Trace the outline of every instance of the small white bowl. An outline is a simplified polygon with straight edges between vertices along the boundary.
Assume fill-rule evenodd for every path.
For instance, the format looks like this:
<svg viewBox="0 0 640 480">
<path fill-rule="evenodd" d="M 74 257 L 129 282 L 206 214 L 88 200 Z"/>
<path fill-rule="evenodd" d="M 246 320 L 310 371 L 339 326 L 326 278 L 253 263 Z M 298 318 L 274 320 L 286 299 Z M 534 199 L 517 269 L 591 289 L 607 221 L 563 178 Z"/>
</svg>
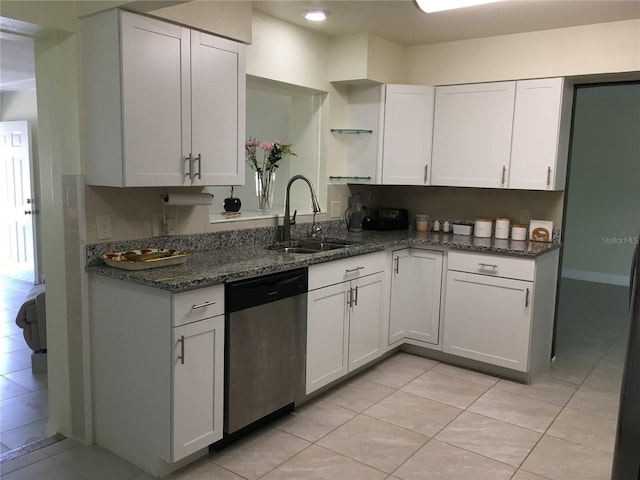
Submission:
<svg viewBox="0 0 640 480">
<path fill-rule="evenodd" d="M 459 224 L 454 223 L 453 226 L 453 234 L 456 235 L 464 235 L 469 236 L 471 235 L 473 230 L 473 226 L 471 225 Z"/>
</svg>

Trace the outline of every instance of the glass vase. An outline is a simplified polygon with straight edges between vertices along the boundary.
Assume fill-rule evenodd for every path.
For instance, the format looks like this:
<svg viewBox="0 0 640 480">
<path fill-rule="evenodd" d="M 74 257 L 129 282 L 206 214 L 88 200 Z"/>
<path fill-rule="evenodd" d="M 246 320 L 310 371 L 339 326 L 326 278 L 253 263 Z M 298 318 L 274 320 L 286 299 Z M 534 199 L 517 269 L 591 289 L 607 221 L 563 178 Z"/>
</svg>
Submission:
<svg viewBox="0 0 640 480">
<path fill-rule="evenodd" d="M 271 170 L 262 171 L 262 170 L 255 171 L 256 185 L 256 193 L 258 201 L 258 212 L 262 215 L 270 213 L 273 204 L 275 181 L 275 171 Z"/>
</svg>

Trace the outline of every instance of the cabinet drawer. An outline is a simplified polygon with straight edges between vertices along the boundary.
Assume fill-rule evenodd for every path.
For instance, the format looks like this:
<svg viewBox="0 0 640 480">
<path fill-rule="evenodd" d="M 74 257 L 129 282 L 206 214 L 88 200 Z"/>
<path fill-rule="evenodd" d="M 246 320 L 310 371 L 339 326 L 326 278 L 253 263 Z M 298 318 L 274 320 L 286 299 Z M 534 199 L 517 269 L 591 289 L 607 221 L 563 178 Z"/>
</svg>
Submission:
<svg viewBox="0 0 640 480">
<path fill-rule="evenodd" d="M 452 270 L 479 274 L 532 281 L 534 280 L 535 268 L 535 260 L 531 259 L 510 257 L 506 256 L 452 251 L 448 255 L 448 270 Z"/>
<path fill-rule="evenodd" d="M 173 295 L 173 326 L 178 326 L 211 317 L 224 314 L 224 285 L 215 285 L 217 286 L 208 287 L 176 294 Z"/>
<path fill-rule="evenodd" d="M 384 271 L 387 257 L 384 251 L 351 257 L 310 266 L 309 269 L 309 290 L 315 289 L 368 275 L 379 272 Z"/>
</svg>

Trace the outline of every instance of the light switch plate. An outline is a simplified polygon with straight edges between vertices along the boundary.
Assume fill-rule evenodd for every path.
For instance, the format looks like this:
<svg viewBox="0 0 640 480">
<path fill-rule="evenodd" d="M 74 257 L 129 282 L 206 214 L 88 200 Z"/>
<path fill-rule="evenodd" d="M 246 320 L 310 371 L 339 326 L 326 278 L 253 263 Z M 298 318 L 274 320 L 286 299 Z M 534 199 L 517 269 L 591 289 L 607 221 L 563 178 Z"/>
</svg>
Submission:
<svg viewBox="0 0 640 480">
<path fill-rule="evenodd" d="M 163 218 L 162 213 L 152 213 L 152 236 L 154 237 L 163 235 L 164 231 L 163 226 Z"/>
<path fill-rule="evenodd" d="M 342 216 L 341 207 L 341 203 L 338 199 L 338 201 L 331 201 L 331 206 L 330 217 L 333 218 L 339 218 Z"/>
<path fill-rule="evenodd" d="M 108 213 L 104 215 L 96 215 L 97 238 L 98 240 L 112 238 L 112 234 L 111 217 Z"/>
</svg>

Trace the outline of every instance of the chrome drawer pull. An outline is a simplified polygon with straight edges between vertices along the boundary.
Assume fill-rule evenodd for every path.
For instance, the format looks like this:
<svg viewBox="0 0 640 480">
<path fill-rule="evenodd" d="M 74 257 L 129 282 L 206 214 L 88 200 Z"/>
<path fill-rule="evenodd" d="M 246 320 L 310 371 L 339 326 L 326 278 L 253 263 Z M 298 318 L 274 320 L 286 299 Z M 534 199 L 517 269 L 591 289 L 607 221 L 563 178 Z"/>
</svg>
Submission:
<svg viewBox="0 0 640 480">
<path fill-rule="evenodd" d="M 351 273 L 356 272 L 365 268 L 366 267 L 360 266 L 350 269 L 346 269 L 345 272 L 347 273 Z"/>
<path fill-rule="evenodd" d="M 218 302 L 212 301 L 207 301 L 201 304 L 195 305 L 194 306 L 193 304 L 192 309 L 198 309 L 213 305 L 214 305 Z"/>
<path fill-rule="evenodd" d="M 181 345 L 181 353 L 178 357 L 178 360 L 180 360 L 181 364 L 184 364 L 185 356 L 185 338 L 183 334 L 180 339 L 178 341 Z"/>
<path fill-rule="evenodd" d="M 479 263 L 481 262 L 477 263 L 483 268 L 489 268 L 497 269 L 498 267 L 498 265 L 497 264 L 493 264 Z"/>
<path fill-rule="evenodd" d="M 399 274 L 399 257 L 398 255 L 395 259 L 396 266 L 395 267 L 395 273 L 398 274 Z"/>
<path fill-rule="evenodd" d="M 525 308 L 529 306 L 529 303 L 530 291 L 528 287 L 526 290 L 525 304 Z"/>
</svg>

